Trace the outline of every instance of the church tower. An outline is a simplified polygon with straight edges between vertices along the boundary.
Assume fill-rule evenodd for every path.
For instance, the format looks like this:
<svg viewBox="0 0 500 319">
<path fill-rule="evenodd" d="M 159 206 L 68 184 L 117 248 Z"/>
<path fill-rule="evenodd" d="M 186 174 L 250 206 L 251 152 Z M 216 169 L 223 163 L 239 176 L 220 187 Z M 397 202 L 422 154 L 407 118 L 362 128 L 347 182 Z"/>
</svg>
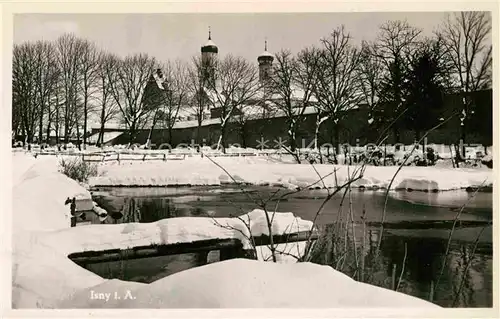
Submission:
<svg viewBox="0 0 500 319">
<path fill-rule="evenodd" d="M 265 42 L 265 48 L 264 52 L 260 55 L 257 58 L 259 66 L 259 81 L 262 83 L 268 82 L 271 76 L 272 69 L 272 65 L 274 58 L 272 54 L 267 51 L 267 39 Z"/>
<path fill-rule="evenodd" d="M 211 31 L 209 26 L 209 34 L 207 43 L 203 46 L 201 48 L 202 59 L 201 63 L 202 71 L 202 78 L 204 82 L 208 85 L 215 85 L 215 73 L 217 62 L 218 48 L 211 38 Z"/>
</svg>

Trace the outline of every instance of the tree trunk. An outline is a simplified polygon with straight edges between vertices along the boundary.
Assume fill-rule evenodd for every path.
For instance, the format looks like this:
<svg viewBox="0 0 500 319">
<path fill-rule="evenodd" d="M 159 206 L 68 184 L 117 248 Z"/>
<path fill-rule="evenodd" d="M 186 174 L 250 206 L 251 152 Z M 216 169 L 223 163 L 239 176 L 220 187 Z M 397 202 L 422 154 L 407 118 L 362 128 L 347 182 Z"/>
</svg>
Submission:
<svg viewBox="0 0 500 319">
<path fill-rule="evenodd" d="M 43 97 L 41 102 L 40 109 L 39 126 L 39 131 L 38 136 L 39 134 L 39 139 L 38 143 L 41 144 L 43 139 L 43 120 L 44 104 Z"/>
<path fill-rule="evenodd" d="M 427 159 L 426 152 L 426 141 L 425 137 L 422 141 L 422 150 L 423 156 L 425 160 Z M 419 134 L 420 136 L 420 133 Z M 420 137 L 419 138 L 420 140 Z"/>
<path fill-rule="evenodd" d="M 317 151 L 318 147 L 319 132 L 320 124 L 320 116 L 319 111 L 316 118 L 315 132 L 314 143 L 314 147 Z"/>
<path fill-rule="evenodd" d="M 76 127 L 77 143 L 78 149 L 81 150 L 81 147 L 80 134 L 78 122 L 76 123 Z"/>
<path fill-rule="evenodd" d="M 172 134 L 173 128 L 170 124 L 167 129 L 168 129 L 168 143 L 171 147 L 172 145 L 172 138 L 173 140 Z"/>
<path fill-rule="evenodd" d="M 104 143 L 105 124 L 105 123 L 104 119 L 103 121 L 102 119 L 101 122 L 99 134 L 97 141 L 97 145 L 98 147 L 102 147 Z"/>
<path fill-rule="evenodd" d="M 298 155 L 297 148 L 297 143 L 296 139 L 297 127 L 296 125 L 292 125 L 289 127 L 288 134 L 288 135 L 290 139 L 290 150 L 291 154 L 295 159 L 298 164 L 300 164 L 301 163 L 299 153 Z"/>
<path fill-rule="evenodd" d="M 28 133 L 28 143 L 33 143 L 34 139 L 34 131 L 31 129 L 29 129 L 27 133 Z"/>
<path fill-rule="evenodd" d="M 70 123 L 69 111 L 70 107 L 68 98 L 66 98 L 65 105 L 64 127 L 64 142 L 67 144 L 69 141 L 69 121 Z"/>
<path fill-rule="evenodd" d="M 137 129 L 136 125 L 137 126 L 136 120 L 134 119 L 131 124 L 129 130 L 129 143 L 132 144 L 136 142 Z"/>
<path fill-rule="evenodd" d="M 292 153 L 295 153 L 296 147 L 296 126 L 293 122 L 289 125 L 288 136 L 290 139 L 290 149 Z"/>
<path fill-rule="evenodd" d="M 461 155 L 465 160 L 466 152 L 466 130 L 465 119 L 461 127 L 461 137 L 460 144 L 462 149 L 459 151 L 461 151 Z"/>
<path fill-rule="evenodd" d="M 295 132 L 291 131 L 289 134 L 290 142 L 290 148 L 291 152 L 295 153 L 296 149 L 296 139 Z"/>
<path fill-rule="evenodd" d="M 399 128 L 394 126 L 393 129 L 393 131 L 395 143 L 396 144 L 400 143 L 400 135 Z"/>
<path fill-rule="evenodd" d="M 148 135 L 147 141 L 146 143 L 148 148 L 150 148 L 153 131 L 157 121 L 157 113 L 156 111 L 153 117 L 153 122 L 150 131 Z"/>
<path fill-rule="evenodd" d="M 333 127 L 334 134 L 335 138 L 336 152 L 337 154 L 341 154 L 341 151 L 340 134 L 339 124 L 334 122 Z"/>
<path fill-rule="evenodd" d="M 83 147 L 84 151 L 86 149 L 87 137 L 87 131 L 88 113 L 88 105 L 87 107 L 88 100 L 87 93 L 85 93 L 84 100 L 84 114 L 83 139 Z"/>
<path fill-rule="evenodd" d="M 418 143 L 419 146 L 423 145 L 423 141 L 421 145 L 419 141 L 420 141 L 421 134 L 420 130 L 415 130 L 415 142 Z M 423 148 L 422 153 L 423 157 L 424 155 L 424 160 L 425 158 L 425 151 Z"/>
<path fill-rule="evenodd" d="M 23 147 L 27 145 L 25 145 L 26 143 L 26 130 L 23 122 L 21 122 L 21 133 L 23 140 Z"/>
<path fill-rule="evenodd" d="M 50 138 L 50 131 L 52 119 L 50 109 L 49 110 L 48 115 L 48 119 L 46 133 L 46 143 L 49 144 Z"/>
<path fill-rule="evenodd" d="M 226 126 L 225 124 L 221 126 L 221 132 L 218 144 L 218 147 L 222 147 L 223 154 L 227 153 L 226 152 Z"/>
<path fill-rule="evenodd" d="M 201 122 L 198 122 L 197 132 L 196 136 L 197 142 L 199 145 L 201 142 Z"/>
<path fill-rule="evenodd" d="M 244 123 L 241 125 L 240 134 L 242 145 L 243 148 L 247 148 L 246 133 L 246 123 Z"/>
<path fill-rule="evenodd" d="M 56 98 L 56 115 L 55 122 L 56 140 L 56 144 L 59 144 L 60 140 L 58 139 L 60 139 L 59 135 L 60 131 L 60 124 L 59 107 L 59 100 L 60 99 Z"/>
</svg>

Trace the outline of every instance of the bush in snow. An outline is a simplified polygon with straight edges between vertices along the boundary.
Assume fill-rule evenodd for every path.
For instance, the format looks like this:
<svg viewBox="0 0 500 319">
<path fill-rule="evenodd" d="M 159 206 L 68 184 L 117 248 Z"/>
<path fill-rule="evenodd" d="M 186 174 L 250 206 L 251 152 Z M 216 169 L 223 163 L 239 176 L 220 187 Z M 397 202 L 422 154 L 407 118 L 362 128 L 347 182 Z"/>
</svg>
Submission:
<svg viewBox="0 0 500 319">
<path fill-rule="evenodd" d="M 89 177 L 98 176 L 98 169 L 97 164 L 89 163 L 83 161 L 79 158 L 63 159 L 59 163 L 60 167 L 60 171 L 67 176 L 79 182 L 84 183 L 88 181 Z"/>
</svg>

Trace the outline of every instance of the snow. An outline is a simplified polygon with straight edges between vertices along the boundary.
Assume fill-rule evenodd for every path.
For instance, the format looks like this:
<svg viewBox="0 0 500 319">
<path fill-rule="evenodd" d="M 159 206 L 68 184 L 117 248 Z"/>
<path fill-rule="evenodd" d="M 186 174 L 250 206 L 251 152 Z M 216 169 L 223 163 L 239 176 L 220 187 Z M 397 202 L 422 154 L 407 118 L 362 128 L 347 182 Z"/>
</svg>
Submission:
<svg viewBox="0 0 500 319">
<path fill-rule="evenodd" d="M 104 132 L 103 139 L 103 143 L 106 143 L 118 137 L 123 134 L 125 133 L 123 132 L 118 132 L 114 131 L 116 132 Z M 91 143 L 97 143 L 100 133 L 95 133 L 88 138 L 88 142 Z"/>
<path fill-rule="evenodd" d="M 35 158 L 28 154 L 20 153 L 13 153 L 14 171 L 13 176 L 14 192 L 14 213 L 13 294 L 13 303 L 16 308 L 53 307 L 57 301 L 79 290 L 104 283 L 104 279 L 78 266 L 68 259 L 68 255 L 75 252 L 94 251 L 116 248 L 127 248 L 155 244 L 167 244 L 217 238 L 239 238 L 247 249 L 252 248 L 247 237 L 268 234 L 268 230 L 264 210 L 255 210 L 238 218 L 177 218 L 161 220 L 154 223 L 137 223 L 110 225 L 93 225 L 70 228 L 70 220 L 69 207 L 63 204 L 66 198 L 75 196 L 81 199 L 91 199 L 89 192 L 82 186 L 57 171 L 57 157 Z M 274 234 L 284 234 L 292 232 L 310 230 L 313 223 L 296 217 L 291 213 L 277 213 L 274 219 L 272 230 Z M 290 244 L 286 247 L 277 247 L 278 251 L 284 250 L 288 253 L 299 252 L 304 246 Z M 259 255 L 262 259 L 268 252 L 264 249 L 259 249 Z M 286 257 L 280 257 L 284 262 Z"/>
<path fill-rule="evenodd" d="M 57 171 L 57 157 L 36 158 L 24 153 L 13 153 L 14 220 L 13 277 L 12 308 L 82 308 L 146 308 L 273 307 L 358 307 L 365 306 L 438 307 L 425 301 L 396 292 L 357 282 L 329 267 L 306 263 L 293 263 L 286 255 L 279 256 L 279 264 L 261 262 L 270 252 L 259 248 L 260 261 L 244 260 L 233 260 L 211 264 L 177 273 L 146 285 L 116 280 L 106 280 L 72 262 L 67 255 L 76 252 L 117 248 L 126 248 L 142 245 L 187 242 L 210 238 L 239 238 L 247 248 L 249 244 L 245 237 L 251 232 L 255 236 L 268 233 L 264 212 L 260 210 L 254 210 L 237 218 L 197 218 L 189 217 L 175 218 L 140 224 L 92 225 L 71 228 L 68 219 L 69 208 L 64 205 L 64 198 L 75 196 L 91 200 L 88 191 L 82 186 Z M 274 234 L 310 230 L 312 223 L 296 217 L 291 213 L 276 213 L 272 229 Z M 118 300 L 113 298 L 106 302 L 91 299 L 89 293 L 110 291 L 124 294 L 128 289 L 135 298 Z M 302 244 L 277 248 L 290 253 L 304 248 Z M 249 224 L 249 231 L 241 220 Z"/>
<path fill-rule="evenodd" d="M 231 178 L 222 170 L 205 157 L 195 156 L 187 157 L 183 160 L 177 161 L 129 163 L 121 165 L 116 164 L 105 164 L 99 167 L 104 176 L 94 177 L 89 180 L 90 186 L 150 186 L 185 185 L 217 185 L 233 182 Z M 358 167 L 353 166 L 318 164 L 313 167 L 308 164 L 289 164 L 273 162 L 266 157 L 255 156 L 251 157 L 217 157 L 212 159 L 223 167 L 239 182 L 257 185 L 274 185 L 290 188 L 305 187 L 317 183 L 312 187 L 323 187 L 323 182 L 328 187 L 336 187 L 336 178 L 339 186 L 345 183 Z M 409 189 L 426 191 L 464 189 L 471 186 L 491 186 L 494 178 L 492 170 L 482 170 L 478 169 L 404 166 L 400 171 L 391 186 L 391 190 L 402 189 Z M 398 167 L 366 166 L 365 173 L 361 179 L 353 183 L 352 187 L 379 188 L 387 188 Z M 327 176 L 319 183 L 319 176 Z M 337 174 L 332 174 L 335 169 Z"/>
<path fill-rule="evenodd" d="M 426 301 L 389 290 L 354 281 L 349 277 L 328 267 L 309 263 L 279 264 L 239 259 L 233 259 L 196 268 L 174 274 L 147 285 L 111 280 L 103 284 L 85 289 L 72 296 L 59 304 L 63 308 L 262 308 L 329 308 L 342 307 L 349 308 L 372 307 L 416 307 L 439 308 Z M 89 300 L 92 293 L 111 293 L 110 301 L 100 300 Z M 115 290 L 121 298 L 114 298 Z"/>
<path fill-rule="evenodd" d="M 67 197 L 76 197 L 77 200 L 91 200 L 91 196 L 89 192 L 75 181 L 58 172 L 58 159 L 54 157 L 47 157 L 36 159 L 31 156 L 17 153 L 13 153 L 13 161 L 14 165 L 13 176 L 13 208 L 16 213 L 12 215 L 15 229 L 20 230 L 41 230 L 43 231 L 61 229 L 70 226 L 70 207 L 63 204 Z"/>
</svg>

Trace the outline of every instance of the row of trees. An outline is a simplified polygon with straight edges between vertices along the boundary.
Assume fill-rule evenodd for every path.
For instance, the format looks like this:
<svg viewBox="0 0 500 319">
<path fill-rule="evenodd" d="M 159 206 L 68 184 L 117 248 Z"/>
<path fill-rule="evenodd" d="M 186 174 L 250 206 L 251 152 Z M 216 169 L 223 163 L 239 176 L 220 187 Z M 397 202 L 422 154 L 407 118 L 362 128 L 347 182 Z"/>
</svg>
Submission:
<svg viewBox="0 0 500 319">
<path fill-rule="evenodd" d="M 40 41 L 15 45 L 13 52 L 13 97 L 12 128 L 14 136 L 24 135 L 29 143 L 33 141 L 37 135 L 40 142 L 45 132 L 48 138 L 54 130 L 57 140 L 62 129 L 66 143 L 71 135 L 83 136 L 84 144 L 87 138 L 89 116 L 98 110 L 99 105 L 102 125 L 117 114 L 116 100 L 111 98 L 113 93 L 110 84 L 117 75 L 114 71 L 119 59 L 99 51 L 93 43 L 68 34 L 61 37 L 54 42 Z M 83 123 L 83 134 L 79 133 Z"/>
<path fill-rule="evenodd" d="M 128 128 L 130 140 L 134 141 L 139 131 L 150 126 L 150 135 L 154 127 L 168 128 L 170 140 L 173 127 L 178 120 L 182 109 L 196 116 L 200 127 L 210 105 L 220 107 L 223 120 L 222 127 L 224 129 L 235 108 L 241 105 L 254 95 L 258 87 L 257 72 L 253 65 L 241 57 L 227 56 L 217 64 L 217 74 L 219 79 L 217 88 L 204 78 L 201 58 L 196 57 L 189 61 L 168 61 L 163 63 L 146 54 L 137 54 L 123 58 L 100 50 L 90 41 L 79 38 L 72 34 L 65 34 L 54 42 L 40 41 L 15 45 L 13 55 L 13 105 L 12 128 L 14 136 L 24 136 L 28 142 L 46 139 L 54 132 L 58 141 L 60 132 L 63 132 L 63 141 L 67 143 L 71 136 L 82 137 L 83 145 L 87 143 L 89 118 L 94 117 L 100 124 L 101 128 L 98 141 L 102 142 L 106 123 L 113 119 L 118 119 Z"/>
<path fill-rule="evenodd" d="M 421 30 L 410 25 L 404 21 L 390 21 L 381 26 L 377 38 L 371 42 L 363 42 L 359 47 L 355 45 L 349 33 L 342 27 L 336 29 L 327 37 L 321 40 L 321 45 L 304 49 L 295 57 L 288 51 L 278 51 L 274 68 L 274 76 L 271 80 L 271 90 L 281 96 L 277 106 L 287 115 L 291 152 L 296 146 L 295 136 L 307 107 L 313 105 L 317 110 L 316 135 L 320 124 L 328 120 L 332 121 L 337 135 L 339 126 L 348 110 L 361 104 L 368 105 L 371 117 L 368 124 L 381 128 L 391 128 L 398 143 L 402 128 L 413 130 L 419 140 L 421 133 L 437 125 L 442 118 L 445 94 L 464 93 L 462 115 L 462 138 L 465 142 L 466 126 L 476 106 L 470 98 L 466 98 L 470 92 L 491 88 L 492 64 L 490 31 L 491 23 L 489 14 L 481 12 L 463 12 L 448 16 L 439 30 L 431 37 L 424 37 Z M 301 90 L 301 100 L 292 100 L 294 86 Z"/>
<path fill-rule="evenodd" d="M 118 118 L 127 126 L 132 142 L 141 128 L 150 127 L 150 135 L 154 127 L 168 128 L 170 143 L 173 129 L 182 109 L 194 115 L 200 129 L 206 110 L 216 106 L 220 119 L 220 145 L 225 145 L 228 124 L 232 119 L 243 128 L 252 114 L 258 113 L 265 117 L 277 111 L 286 117 L 291 151 L 297 148 L 296 137 L 308 108 L 313 106 L 317 110 L 316 136 L 323 121 L 331 121 L 338 128 L 348 110 L 357 105 L 366 104 L 370 110 L 371 118 L 368 124 L 391 127 L 397 140 L 401 127 L 413 129 L 417 137 L 439 121 L 444 94 L 452 92 L 474 92 L 491 86 L 491 19 L 489 14 L 481 12 L 463 12 L 450 15 L 433 37 L 422 37 L 422 31 L 403 21 L 389 21 L 381 26 L 377 38 L 371 42 L 363 42 L 358 47 L 343 26 L 334 30 L 317 45 L 306 48 L 295 55 L 286 49 L 276 53 L 270 78 L 265 83 L 259 82 L 257 66 L 243 58 L 227 55 L 214 64 L 216 81 L 207 81 L 204 75 L 204 65 L 200 56 L 188 61 L 161 62 L 143 53 L 121 58 L 98 49 L 93 43 L 69 34 L 61 37 L 54 42 L 41 41 L 15 45 L 13 60 L 13 134 L 26 136 L 28 141 L 33 141 L 36 136 L 49 136 L 53 130 L 57 137 L 62 128 L 66 143 L 72 134 L 81 135 L 83 144 L 87 143 L 89 118 L 93 116 L 99 119 L 101 127 L 100 142 L 106 125 L 112 118 Z M 467 120 L 474 109 L 472 101 L 463 98 L 463 139 Z M 151 77 L 160 68 L 161 73 L 156 86 L 151 84 Z"/>
</svg>

